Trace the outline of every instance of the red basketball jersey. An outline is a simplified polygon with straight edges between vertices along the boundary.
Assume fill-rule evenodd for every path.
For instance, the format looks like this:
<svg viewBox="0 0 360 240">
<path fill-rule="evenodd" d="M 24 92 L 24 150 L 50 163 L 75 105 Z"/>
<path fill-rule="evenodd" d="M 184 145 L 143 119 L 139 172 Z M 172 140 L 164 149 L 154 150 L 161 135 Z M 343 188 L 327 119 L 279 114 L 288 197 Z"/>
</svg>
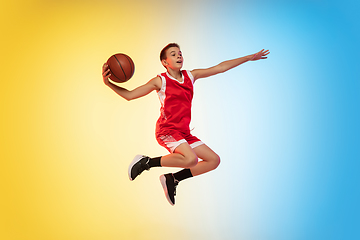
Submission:
<svg viewBox="0 0 360 240">
<path fill-rule="evenodd" d="M 175 130 L 180 132 L 186 134 L 190 133 L 191 110 L 193 94 L 193 87 L 194 79 L 190 71 L 183 70 L 181 71 L 183 80 L 184 81 L 180 82 L 174 78 L 167 72 L 158 75 L 162 81 L 162 86 L 158 94 L 161 104 L 161 108 L 160 110 L 161 114 L 157 122 L 156 127 L 156 135 L 165 135 L 167 131 L 165 130 Z"/>
</svg>

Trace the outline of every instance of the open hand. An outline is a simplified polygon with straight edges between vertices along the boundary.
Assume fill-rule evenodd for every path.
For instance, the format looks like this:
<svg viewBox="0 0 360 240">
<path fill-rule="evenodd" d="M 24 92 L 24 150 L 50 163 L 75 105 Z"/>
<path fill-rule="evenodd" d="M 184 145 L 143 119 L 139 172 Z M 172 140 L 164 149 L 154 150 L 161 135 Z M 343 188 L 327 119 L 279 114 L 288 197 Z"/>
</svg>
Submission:
<svg viewBox="0 0 360 240">
<path fill-rule="evenodd" d="M 268 58 L 266 56 L 270 53 L 269 50 L 266 50 L 262 49 L 262 50 L 253 55 L 252 59 L 250 60 L 253 61 L 263 59 L 264 59 Z"/>
</svg>

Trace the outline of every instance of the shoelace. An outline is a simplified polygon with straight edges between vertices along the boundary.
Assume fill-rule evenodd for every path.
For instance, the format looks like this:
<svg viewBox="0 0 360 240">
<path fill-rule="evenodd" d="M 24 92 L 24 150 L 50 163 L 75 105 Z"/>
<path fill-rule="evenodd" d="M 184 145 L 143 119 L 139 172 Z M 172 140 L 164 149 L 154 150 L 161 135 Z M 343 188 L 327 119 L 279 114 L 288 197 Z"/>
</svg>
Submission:
<svg viewBox="0 0 360 240">
<path fill-rule="evenodd" d="M 148 157 L 147 160 L 145 163 L 139 162 L 140 163 L 140 167 L 138 169 L 138 175 L 139 175 L 145 170 L 149 171 L 150 168 L 149 163 L 148 165 L 150 159 Z"/>
</svg>

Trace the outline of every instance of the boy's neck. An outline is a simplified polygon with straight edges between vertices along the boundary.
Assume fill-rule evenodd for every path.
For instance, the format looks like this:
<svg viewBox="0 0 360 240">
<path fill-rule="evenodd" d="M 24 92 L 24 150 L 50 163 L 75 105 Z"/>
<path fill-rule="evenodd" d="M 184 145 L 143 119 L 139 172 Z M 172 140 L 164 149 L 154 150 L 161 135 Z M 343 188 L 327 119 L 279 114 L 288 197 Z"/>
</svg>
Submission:
<svg viewBox="0 0 360 240">
<path fill-rule="evenodd" d="M 173 77 L 176 79 L 182 79 L 182 75 L 181 70 L 174 70 L 170 68 L 167 68 L 167 72 Z"/>
</svg>

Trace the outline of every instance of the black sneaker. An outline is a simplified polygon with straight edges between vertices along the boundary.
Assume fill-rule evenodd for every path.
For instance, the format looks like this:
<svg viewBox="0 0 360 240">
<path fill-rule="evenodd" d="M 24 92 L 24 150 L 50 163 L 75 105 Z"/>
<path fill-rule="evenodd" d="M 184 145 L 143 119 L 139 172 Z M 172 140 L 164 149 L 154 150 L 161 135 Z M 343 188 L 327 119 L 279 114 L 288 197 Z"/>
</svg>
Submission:
<svg viewBox="0 0 360 240">
<path fill-rule="evenodd" d="M 175 205 L 175 201 L 176 189 L 177 186 L 179 181 L 174 178 L 173 174 L 169 173 L 170 174 L 161 175 L 160 178 L 161 183 L 165 193 L 165 195 L 168 201 L 172 206 Z"/>
<path fill-rule="evenodd" d="M 150 158 L 146 156 L 142 155 L 136 155 L 135 157 L 130 164 L 128 170 L 128 174 L 130 181 L 132 181 L 145 170 L 149 170 L 150 168 L 150 166 L 148 164 Z"/>
</svg>

